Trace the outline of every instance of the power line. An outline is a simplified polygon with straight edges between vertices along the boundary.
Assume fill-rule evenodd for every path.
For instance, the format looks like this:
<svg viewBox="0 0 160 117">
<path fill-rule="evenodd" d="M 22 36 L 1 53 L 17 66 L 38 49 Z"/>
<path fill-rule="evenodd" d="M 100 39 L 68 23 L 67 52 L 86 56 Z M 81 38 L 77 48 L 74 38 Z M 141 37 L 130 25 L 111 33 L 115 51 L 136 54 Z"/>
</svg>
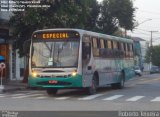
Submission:
<svg viewBox="0 0 160 117">
<path fill-rule="evenodd" d="M 148 26 L 147 27 L 146 25 L 142 27 L 151 28 L 160 28 L 160 27 Z"/>
<path fill-rule="evenodd" d="M 159 41 L 160 39 L 160 37 L 157 37 L 152 39 Z"/>
<path fill-rule="evenodd" d="M 150 34 L 143 33 L 138 31 L 134 32 L 131 33 L 135 34 L 140 34 L 144 35 L 149 36 Z"/>
<path fill-rule="evenodd" d="M 160 15 L 160 12 L 154 12 L 145 10 L 141 10 L 137 9 L 141 12 L 144 12 L 149 14 L 153 14 Z"/>
<path fill-rule="evenodd" d="M 136 28 L 136 30 L 143 31 L 143 33 L 146 32 L 146 33 L 150 33 L 151 31 L 138 28 Z M 160 33 L 159 31 L 154 32 L 157 34 L 155 35 L 159 35 Z"/>
<path fill-rule="evenodd" d="M 146 32 L 149 32 L 149 30 L 139 29 L 141 28 L 136 28 L 134 29 Z"/>
</svg>

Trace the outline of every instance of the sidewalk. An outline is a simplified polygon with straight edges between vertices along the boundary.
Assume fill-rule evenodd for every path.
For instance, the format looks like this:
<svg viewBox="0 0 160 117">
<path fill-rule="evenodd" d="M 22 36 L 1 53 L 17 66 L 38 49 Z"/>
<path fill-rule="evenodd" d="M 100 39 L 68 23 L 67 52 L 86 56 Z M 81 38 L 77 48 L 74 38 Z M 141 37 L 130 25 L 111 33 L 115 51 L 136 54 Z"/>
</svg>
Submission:
<svg viewBox="0 0 160 117">
<path fill-rule="evenodd" d="M 17 81 L 10 81 L 6 83 L 2 86 L 4 86 L 4 89 L 0 90 L 0 93 L 4 93 L 18 90 L 27 90 L 28 86 L 27 83 L 22 83 L 22 81 L 21 81 L 15 80 Z"/>
</svg>

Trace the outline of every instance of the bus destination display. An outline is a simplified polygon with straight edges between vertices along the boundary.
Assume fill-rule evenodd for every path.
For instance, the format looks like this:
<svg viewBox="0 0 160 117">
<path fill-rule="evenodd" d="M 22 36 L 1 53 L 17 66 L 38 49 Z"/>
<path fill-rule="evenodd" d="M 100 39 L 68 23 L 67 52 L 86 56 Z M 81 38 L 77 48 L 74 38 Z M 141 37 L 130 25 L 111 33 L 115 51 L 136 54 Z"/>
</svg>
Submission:
<svg viewBox="0 0 160 117">
<path fill-rule="evenodd" d="M 35 34 L 34 33 L 33 38 L 38 39 L 64 39 L 75 38 L 79 38 L 79 33 L 75 32 L 43 32 L 39 33 Z"/>
</svg>

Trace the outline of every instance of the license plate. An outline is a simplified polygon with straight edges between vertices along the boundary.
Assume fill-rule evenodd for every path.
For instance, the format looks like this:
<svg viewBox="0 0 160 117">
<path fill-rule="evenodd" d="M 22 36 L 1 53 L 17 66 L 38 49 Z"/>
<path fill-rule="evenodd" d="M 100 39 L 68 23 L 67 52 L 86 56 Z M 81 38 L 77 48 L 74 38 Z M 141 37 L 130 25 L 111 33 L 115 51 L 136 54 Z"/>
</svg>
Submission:
<svg viewBox="0 0 160 117">
<path fill-rule="evenodd" d="M 49 84 L 57 84 L 58 82 L 59 81 L 51 80 L 50 79 Z"/>
</svg>

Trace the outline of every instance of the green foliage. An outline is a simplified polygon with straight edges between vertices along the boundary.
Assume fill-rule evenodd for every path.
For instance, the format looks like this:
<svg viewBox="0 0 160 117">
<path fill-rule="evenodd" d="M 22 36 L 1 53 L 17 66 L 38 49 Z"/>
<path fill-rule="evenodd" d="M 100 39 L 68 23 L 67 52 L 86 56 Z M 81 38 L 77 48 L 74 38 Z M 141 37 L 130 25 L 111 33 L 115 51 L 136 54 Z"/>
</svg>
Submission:
<svg viewBox="0 0 160 117">
<path fill-rule="evenodd" d="M 92 31 L 101 32 L 107 34 L 113 34 L 120 27 L 130 30 L 132 29 L 133 25 L 133 17 L 134 9 L 131 0 L 106 0 L 101 4 L 97 4 L 99 3 L 95 0 L 41 0 L 42 3 L 45 4 L 52 6 L 48 8 L 27 8 L 26 7 L 25 12 L 14 12 L 13 15 L 10 20 L 11 27 L 13 27 L 13 34 L 16 39 L 17 39 L 15 47 L 19 49 L 20 56 L 22 56 L 26 53 L 23 53 L 23 46 L 25 41 L 30 39 L 33 32 L 34 31 L 39 29 L 54 28 L 76 28 L 88 30 Z M 17 1 L 19 0 L 14 0 Z"/>
<path fill-rule="evenodd" d="M 40 0 L 43 4 L 47 4 L 51 6 L 50 8 L 27 8 L 26 7 L 25 12 L 14 12 L 14 15 L 10 20 L 11 27 L 13 27 L 13 34 L 17 40 L 16 43 L 16 48 L 18 48 L 21 56 L 23 56 L 24 55 L 23 50 L 23 45 L 25 41 L 30 39 L 31 35 L 34 31 L 38 29 L 53 28 L 76 28 L 92 30 L 96 31 L 96 24 L 97 18 L 99 14 L 99 6 L 96 0 L 50 0 L 44 1 Z"/>
<path fill-rule="evenodd" d="M 119 27 L 121 27 L 127 30 L 132 30 L 134 26 L 134 14 L 135 8 L 133 8 L 133 4 L 131 0 L 104 0 L 101 6 L 101 14 L 99 20 L 99 27 L 101 32 L 103 33 L 112 34 L 116 31 L 117 31 Z"/>
<path fill-rule="evenodd" d="M 148 49 L 147 54 L 146 52 L 145 60 L 147 63 L 152 62 L 152 64 L 156 66 L 160 66 L 160 45 L 156 45 L 158 46 L 153 46 L 153 47 Z"/>
<path fill-rule="evenodd" d="M 111 8 L 111 3 L 110 1 L 112 0 L 104 0 L 101 6 L 101 9 L 100 14 L 101 12 L 98 24 L 100 32 L 108 34 L 113 34 L 118 28 L 117 23 L 118 25 L 117 19 L 113 16 L 113 12 L 111 11 L 112 7 Z"/>
<path fill-rule="evenodd" d="M 145 62 L 148 63 L 152 62 L 151 61 L 151 48 L 148 48 L 146 52 L 145 58 Z"/>
<path fill-rule="evenodd" d="M 134 14 L 135 8 L 133 8 L 133 4 L 131 0 L 111 0 L 112 2 L 112 6 L 115 8 L 112 8 L 113 15 L 119 20 L 119 26 L 122 27 L 127 30 L 132 30 L 134 25 L 134 21 L 133 17 L 134 19 Z"/>
</svg>

